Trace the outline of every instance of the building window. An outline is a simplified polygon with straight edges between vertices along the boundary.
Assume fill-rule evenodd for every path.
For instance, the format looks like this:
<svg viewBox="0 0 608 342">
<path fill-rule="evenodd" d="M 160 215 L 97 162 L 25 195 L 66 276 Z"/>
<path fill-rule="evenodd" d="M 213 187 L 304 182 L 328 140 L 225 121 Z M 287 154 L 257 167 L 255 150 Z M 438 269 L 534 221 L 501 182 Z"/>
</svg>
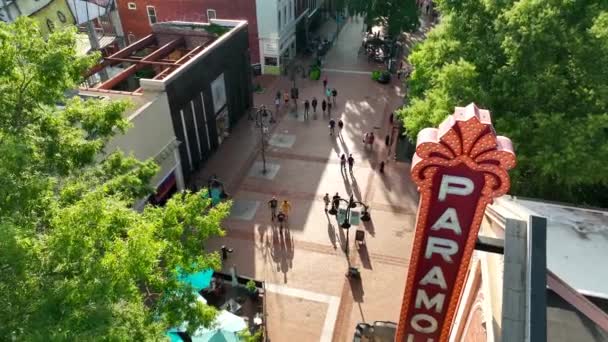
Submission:
<svg viewBox="0 0 608 342">
<path fill-rule="evenodd" d="M 55 26 L 52 20 L 51 19 L 47 19 L 46 22 L 47 27 L 50 32 L 53 32 L 55 28 Z"/>
<path fill-rule="evenodd" d="M 129 2 L 128 5 L 128 9 L 131 10 L 136 10 L 137 6 L 136 8 L 136 3 L 134 2 Z"/>
<path fill-rule="evenodd" d="M 61 23 L 65 23 L 67 22 L 67 18 L 66 17 L 61 11 L 57 11 L 57 15 L 59 20 Z"/>
<path fill-rule="evenodd" d="M 295 5 L 296 5 L 294 0 L 292 0 L 292 6 L 290 8 L 290 16 L 292 20 L 294 20 L 294 16 L 296 11 L 295 10 Z"/>
<path fill-rule="evenodd" d="M 147 11 L 149 22 L 150 24 L 154 24 L 157 22 L 157 18 L 155 8 L 154 6 L 147 6 Z"/>
<path fill-rule="evenodd" d="M 280 32 L 281 28 L 281 12 L 279 9 L 278 14 L 278 29 Z"/>
<path fill-rule="evenodd" d="M 213 9 L 208 9 L 207 12 L 207 16 L 208 20 L 216 19 L 216 11 Z"/>
<path fill-rule="evenodd" d="M 278 61 L 276 57 L 265 57 L 264 60 L 264 64 L 268 66 L 276 66 L 278 65 Z"/>
<path fill-rule="evenodd" d="M 288 21 L 287 10 L 287 6 L 285 5 L 283 9 L 283 14 L 285 25 L 287 25 Z"/>
</svg>

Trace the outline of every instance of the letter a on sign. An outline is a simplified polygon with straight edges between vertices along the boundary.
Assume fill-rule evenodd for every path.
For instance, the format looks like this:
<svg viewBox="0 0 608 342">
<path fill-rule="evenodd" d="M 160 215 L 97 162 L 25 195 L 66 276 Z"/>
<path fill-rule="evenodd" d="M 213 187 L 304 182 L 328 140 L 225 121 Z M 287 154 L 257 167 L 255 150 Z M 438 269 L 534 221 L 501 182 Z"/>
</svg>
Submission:
<svg viewBox="0 0 608 342">
<path fill-rule="evenodd" d="M 448 208 L 436 222 L 432 227 L 433 230 L 446 229 L 450 229 L 454 231 L 457 235 L 461 235 L 461 229 L 457 214 L 455 208 Z"/>
<path fill-rule="evenodd" d="M 455 112 L 440 125 L 440 129 L 428 128 L 419 132 L 416 150 L 412 163 L 411 175 L 421 194 L 415 234 L 396 337 L 396 342 L 447 342 L 470 259 L 486 206 L 495 198 L 508 192 L 510 185 L 508 173 L 516 164 L 511 141 L 506 137 L 497 136 L 492 125 L 489 111 L 477 108 L 474 103 L 464 107 L 456 107 Z"/>
</svg>

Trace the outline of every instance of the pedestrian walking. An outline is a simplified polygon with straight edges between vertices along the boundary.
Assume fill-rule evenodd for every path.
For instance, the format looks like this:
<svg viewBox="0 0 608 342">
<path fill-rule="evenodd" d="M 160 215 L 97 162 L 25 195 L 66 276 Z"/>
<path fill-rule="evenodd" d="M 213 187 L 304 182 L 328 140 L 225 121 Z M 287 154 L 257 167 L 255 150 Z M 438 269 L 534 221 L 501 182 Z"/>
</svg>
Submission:
<svg viewBox="0 0 608 342">
<path fill-rule="evenodd" d="M 284 223 L 286 220 L 286 216 L 283 212 L 279 212 L 278 216 L 277 217 L 279 223 L 280 233 L 282 233 L 284 225 Z"/>
<path fill-rule="evenodd" d="M 283 97 L 285 104 L 288 104 L 290 99 L 289 93 L 286 91 L 283 95 Z"/>
<path fill-rule="evenodd" d="M 340 201 L 340 197 L 338 192 L 336 192 L 332 199 L 332 209 L 336 210 L 337 211 L 339 207 Z"/>
<path fill-rule="evenodd" d="M 391 124 L 392 126 L 394 118 L 394 114 L 392 111 L 389 117 L 389 124 Z"/>
<path fill-rule="evenodd" d="M 304 105 L 304 119 L 307 120 L 308 120 L 308 116 L 309 112 L 310 104 L 308 100 L 305 100 Z"/>
<path fill-rule="evenodd" d="M 285 198 L 281 204 L 280 211 L 285 214 L 288 219 L 289 215 L 289 214 L 292 208 L 291 203 L 287 200 Z"/>
<path fill-rule="evenodd" d="M 390 144 L 390 136 L 387 134 L 385 137 L 385 145 L 388 147 Z"/>
<path fill-rule="evenodd" d="M 328 210 L 328 207 L 331 201 L 330 200 L 329 194 L 327 192 L 323 198 L 325 205 L 325 212 L 329 211 Z"/>
<path fill-rule="evenodd" d="M 397 72 L 397 77 L 400 81 L 401 77 L 401 76 L 403 72 L 400 68 Z"/>
<path fill-rule="evenodd" d="M 271 219 L 273 222 L 277 215 L 278 201 L 274 195 L 271 200 L 268 203 L 269 206 L 271 211 Z"/>
<path fill-rule="evenodd" d="M 289 214 L 291 209 L 291 205 L 289 201 L 287 200 L 283 200 L 280 207 L 279 213 L 277 217 L 280 224 L 280 232 L 282 233 L 284 225 L 284 223 L 286 228 L 288 225 Z"/>
<path fill-rule="evenodd" d="M 313 97 L 311 104 L 312 104 L 313 112 L 316 118 L 316 110 L 318 102 L 316 97 Z"/>
<path fill-rule="evenodd" d="M 340 159 L 341 169 L 342 170 L 346 171 L 346 165 L 347 159 L 345 154 L 342 154 Z"/>
<path fill-rule="evenodd" d="M 325 112 L 327 108 L 327 102 L 324 100 L 323 99 L 321 106 L 323 114 L 323 117 L 325 117 Z"/>
<path fill-rule="evenodd" d="M 333 136 L 335 128 L 335 121 L 332 119 L 330 119 L 329 122 L 330 136 Z"/>
<path fill-rule="evenodd" d="M 332 96 L 334 106 L 336 104 L 337 90 L 334 88 L 332 91 Z"/>
<path fill-rule="evenodd" d="M 380 165 L 379 170 L 380 173 L 384 173 L 384 169 L 385 163 L 384 161 L 381 161 Z"/>
<path fill-rule="evenodd" d="M 333 103 L 329 102 L 328 101 L 327 106 L 328 117 L 331 117 L 331 114 L 332 104 Z"/>
<path fill-rule="evenodd" d="M 280 105 L 280 97 L 276 97 L 278 98 L 275 98 L 275 103 L 276 111 L 277 115 L 279 113 Z"/>
<path fill-rule="evenodd" d="M 373 149 L 373 145 L 375 137 L 374 136 L 373 132 L 368 132 L 367 134 L 366 132 L 363 139 L 364 145 L 367 149 L 368 146 L 370 149 Z"/>
<path fill-rule="evenodd" d="M 323 84 L 324 90 L 327 88 L 328 80 L 327 81 L 327 76 L 325 76 L 323 80 Z"/>
<path fill-rule="evenodd" d="M 339 132 L 341 133 L 342 128 L 343 130 L 344 125 L 343 121 L 340 119 L 338 122 Z"/>
<path fill-rule="evenodd" d="M 331 89 L 327 88 L 325 91 L 325 94 L 327 98 L 327 102 L 330 103 L 331 103 L 331 99 L 332 93 Z"/>
<path fill-rule="evenodd" d="M 352 173 L 354 164 L 354 159 L 351 153 L 348 158 L 349 171 Z"/>
</svg>

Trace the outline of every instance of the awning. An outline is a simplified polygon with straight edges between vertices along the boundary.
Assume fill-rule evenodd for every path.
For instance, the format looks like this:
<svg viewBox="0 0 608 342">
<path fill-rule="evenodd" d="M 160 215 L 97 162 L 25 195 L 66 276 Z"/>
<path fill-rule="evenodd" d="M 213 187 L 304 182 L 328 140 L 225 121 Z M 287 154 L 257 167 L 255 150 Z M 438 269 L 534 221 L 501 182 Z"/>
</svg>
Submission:
<svg viewBox="0 0 608 342">
<path fill-rule="evenodd" d="M 176 183 L 175 173 L 171 171 L 171 174 L 164 179 L 158 187 L 157 190 L 156 195 L 155 193 L 154 198 L 156 202 L 160 202 L 167 194 Z"/>
</svg>

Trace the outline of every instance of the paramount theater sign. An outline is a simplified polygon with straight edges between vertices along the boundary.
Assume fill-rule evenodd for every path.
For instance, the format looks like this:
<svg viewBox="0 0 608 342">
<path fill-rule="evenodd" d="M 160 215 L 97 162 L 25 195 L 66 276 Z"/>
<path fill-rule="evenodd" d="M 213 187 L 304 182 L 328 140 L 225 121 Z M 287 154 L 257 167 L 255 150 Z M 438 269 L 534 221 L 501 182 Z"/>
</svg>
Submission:
<svg viewBox="0 0 608 342">
<path fill-rule="evenodd" d="M 492 125 L 489 111 L 477 108 L 473 103 L 465 107 L 456 107 L 454 114 L 448 117 L 437 129 L 429 128 L 422 130 L 418 136 L 416 151 L 412 164 L 411 175 L 421 194 L 416 225 L 416 231 L 396 339 L 397 342 L 428 342 L 447 341 L 454 316 L 485 209 L 492 199 L 506 193 L 511 185 L 507 171 L 515 167 L 515 157 L 511 141 L 507 138 L 496 135 Z"/>
</svg>

